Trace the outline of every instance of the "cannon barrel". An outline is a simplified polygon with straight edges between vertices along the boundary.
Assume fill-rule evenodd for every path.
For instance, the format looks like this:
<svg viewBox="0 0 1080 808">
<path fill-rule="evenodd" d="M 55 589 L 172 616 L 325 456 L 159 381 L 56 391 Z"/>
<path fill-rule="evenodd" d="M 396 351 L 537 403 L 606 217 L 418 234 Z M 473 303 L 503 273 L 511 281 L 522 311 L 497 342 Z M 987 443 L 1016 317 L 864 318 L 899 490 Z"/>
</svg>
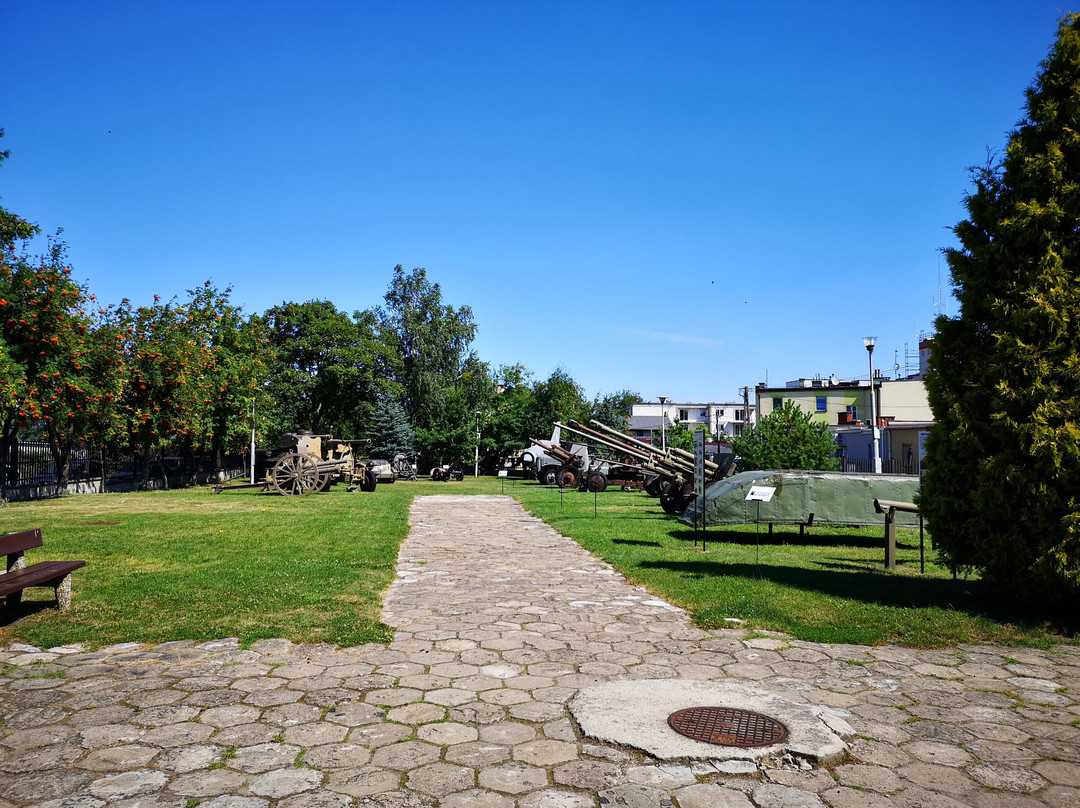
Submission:
<svg viewBox="0 0 1080 808">
<path fill-rule="evenodd" d="M 604 432 L 621 436 L 627 441 L 640 447 L 644 450 L 656 455 L 667 456 L 673 461 L 681 465 L 688 465 L 692 468 L 695 458 L 693 453 L 676 447 L 669 447 L 665 449 L 660 449 L 631 437 L 623 435 L 602 422 L 592 419 L 590 423 Z M 705 464 L 706 470 L 712 472 L 719 471 L 720 465 L 706 459 Z"/>
<path fill-rule="evenodd" d="M 669 479 L 692 477 L 694 470 L 692 464 L 654 449 L 633 439 L 616 432 L 610 437 L 584 426 L 577 421 L 571 420 L 568 425 L 555 424 L 595 441 L 600 444 L 637 459 L 641 468 Z M 645 447 L 644 451 L 631 444 L 639 444 Z"/>
<path fill-rule="evenodd" d="M 576 455 L 557 444 L 532 438 L 533 443 L 541 447 L 545 453 L 554 459 L 558 460 L 563 463 L 567 462 Z"/>
<path fill-rule="evenodd" d="M 556 421 L 555 425 L 614 450 L 622 452 L 636 459 L 643 460 L 649 459 L 650 455 L 622 442 L 605 436 L 582 425 L 578 421 L 571 420 L 568 426 Z"/>
<path fill-rule="evenodd" d="M 608 436 L 608 440 L 616 440 L 622 443 L 625 451 L 634 453 L 651 469 L 669 476 L 692 476 L 694 472 L 694 466 L 692 460 L 688 461 L 670 452 L 666 452 L 648 444 L 623 434 L 593 419 L 592 424 L 602 429 L 603 432 L 589 430 L 595 437 L 602 438 Z M 589 429 L 572 420 L 571 424 L 583 429 Z"/>
</svg>

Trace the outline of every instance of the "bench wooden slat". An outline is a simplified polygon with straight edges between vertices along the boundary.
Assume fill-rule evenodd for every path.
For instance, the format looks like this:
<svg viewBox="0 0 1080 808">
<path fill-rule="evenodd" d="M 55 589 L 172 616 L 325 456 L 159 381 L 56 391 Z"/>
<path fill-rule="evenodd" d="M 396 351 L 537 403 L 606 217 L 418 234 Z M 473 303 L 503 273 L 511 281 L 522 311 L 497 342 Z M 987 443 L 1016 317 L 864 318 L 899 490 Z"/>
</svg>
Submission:
<svg viewBox="0 0 1080 808">
<path fill-rule="evenodd" d="M 0 597 L 34 586 L 54 586 L 62 579 L 73 571 L 85 566 L 86 561 L 60 561 L 42 562 L 17 570 L 0 575 Z"/>
<path fill-rule="evenodd" d="M 40 528 L 19 532 L 0 535 L 0 556 L 15 553 L 43 546 L 43 542 Z"/>
</svg>

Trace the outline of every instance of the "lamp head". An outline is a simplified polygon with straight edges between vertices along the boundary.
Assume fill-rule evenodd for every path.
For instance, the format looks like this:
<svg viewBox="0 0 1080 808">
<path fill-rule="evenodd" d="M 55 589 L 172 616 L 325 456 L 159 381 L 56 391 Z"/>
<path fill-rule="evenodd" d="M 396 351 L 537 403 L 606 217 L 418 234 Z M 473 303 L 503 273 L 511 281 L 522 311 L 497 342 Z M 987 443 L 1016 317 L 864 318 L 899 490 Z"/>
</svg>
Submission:
<svg viewBox="0 0 1080 808">
<path fill-rule="evenodd" d="M 872 352 L 875 346 L 876 340 L 876 336 L 871 336 L 867 337 L 864 337 L 863 340 L 864 345 L 868 351 L 868 352 Z"/>
</svg>

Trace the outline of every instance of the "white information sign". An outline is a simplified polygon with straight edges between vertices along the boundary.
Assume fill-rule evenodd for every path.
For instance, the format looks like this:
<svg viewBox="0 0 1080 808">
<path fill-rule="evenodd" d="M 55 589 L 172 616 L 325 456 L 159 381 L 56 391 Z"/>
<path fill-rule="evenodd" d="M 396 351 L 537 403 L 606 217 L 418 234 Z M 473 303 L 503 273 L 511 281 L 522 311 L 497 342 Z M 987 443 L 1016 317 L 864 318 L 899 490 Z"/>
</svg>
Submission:
<svg viewBox="0 0 1080 808">
<path fill-rule="evenodd" d="M 752 486 L 744 500 L 749 501 L 770 502 L 772 497 L 776 490 L 776 487 L 762 486 Z"/>
<path fill-rule="evenodd" d="M 497 474 L 498 477 L 507 477 L 508 475 L 508 471 L 504 469 L 498 471 Z"/>
</svg>

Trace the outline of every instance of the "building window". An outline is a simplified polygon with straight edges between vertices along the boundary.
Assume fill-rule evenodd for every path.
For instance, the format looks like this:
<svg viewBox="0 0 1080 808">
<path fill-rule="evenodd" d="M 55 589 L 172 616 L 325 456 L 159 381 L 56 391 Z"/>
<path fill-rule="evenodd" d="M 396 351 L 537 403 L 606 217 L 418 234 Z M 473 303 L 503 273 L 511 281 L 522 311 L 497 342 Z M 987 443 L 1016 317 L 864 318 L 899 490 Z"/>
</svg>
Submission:
<svg viewBox="0 0 1080 808">
<path fill-rule="evenodd" d="M 679 421 L 688 421 L 689 419 L 688 410 L 684 409 L 679 409 Z"/>
<path fill-rule="evenodd" d="M 827 396 L 816 396 L 816 411 L 820 413 L 827 412 Z"/>
<path fill-rule="evenodd" d="M 740 422 L 744 420 L 744 414 L 742 410 L 735 410 L 735 420 Z"/>
<path fill-rule="evenodd" d="M 846 411 L 849 415 L 849 421 L 854 422 L 858 420 L 858 410 L 857 405 L 849 405 L 846 407 Z"/>
<path fill-rule="evenodd" d="M 782 409 L 783 405 L 783 401 L 782 397 L 773 397 L 772 402 L 773 410 L 777 410 Z"/>
</svg>

